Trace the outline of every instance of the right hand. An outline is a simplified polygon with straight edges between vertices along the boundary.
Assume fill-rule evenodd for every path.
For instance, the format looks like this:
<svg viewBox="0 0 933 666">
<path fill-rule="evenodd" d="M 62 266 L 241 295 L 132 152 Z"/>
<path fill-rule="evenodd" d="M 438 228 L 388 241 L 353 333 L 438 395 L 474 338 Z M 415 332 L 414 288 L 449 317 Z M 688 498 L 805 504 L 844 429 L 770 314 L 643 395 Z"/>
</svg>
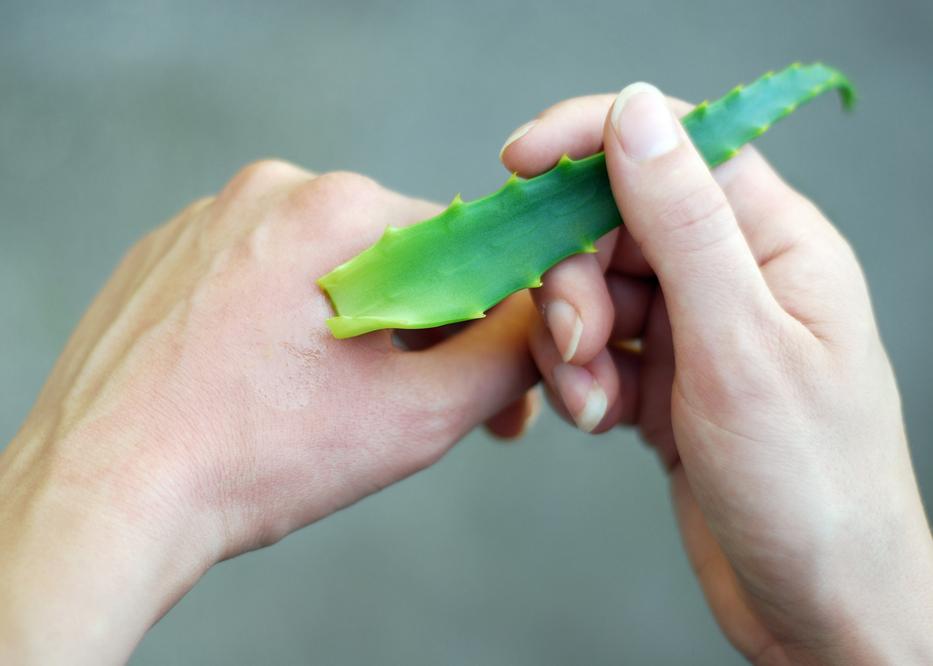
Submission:
<svg viewBox="0 0 933 666">
<path fill-rule="evenodd" d="M 556 408 L 586 431 L 602 432 L 619 423 L 636 425 L 669 470 L 673 499 L 686 550 L 713 612 L 728 638 L 745 655 L 757 663 L 933 663 L 933 544 L 911 466 L 896 383 L 875 324 L 864 278 L 851 248 L 814 205 L 783 182 L 751 147 L 711 174 L 658 90 L 642 84 L 627 88 L 615 101 L 609 95 L 580 98 L 552 107 L 502 150 L 505 167 L 528 178 L 551 167 L 564 152 L 576 158 L 604 149 L 610 181 L 626 227 L 600 240 L 598 255 L 577 255 L 552 269 L 534 294 L 545 321 L 532 336 L 532 350 Z M 641 340 L 640 352 L 610 343 L 630 339 Z"/>
</svg>

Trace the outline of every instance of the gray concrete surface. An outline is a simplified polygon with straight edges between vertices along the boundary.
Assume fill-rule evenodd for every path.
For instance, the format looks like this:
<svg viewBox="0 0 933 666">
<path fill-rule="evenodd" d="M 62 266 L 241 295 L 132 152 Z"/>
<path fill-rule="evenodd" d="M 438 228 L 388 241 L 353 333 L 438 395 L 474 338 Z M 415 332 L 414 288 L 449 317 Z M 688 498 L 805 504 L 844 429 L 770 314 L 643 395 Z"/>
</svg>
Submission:
<svg viewBox="0 0 933 666">
<path fill-rule="evenodd" d="M 121 255 L 134 240 L 194 198 L 219 188 L 239 165 L 262 156 L 277 155 L 316 169 L 360 170 L 403 192 L 444 200 L 460 190 L 467 199 L 497 187 L 505 176 L 495 157 L 503 137 L 545 106 L 567 96 L 616 89 L 635 79 L 651 80 L 670 92 L 696 101 L 795 60 L 823 59 L 848 71 L 862 92 L 858 112 L 843 119 L 832 100 L 821 100 L 764 138 L 760 145 L 788 178 L 818 201 L 850 238 L 864 262 L 884 336 L 900 379 L 917 470 L 928 505 L 933 498 L 933 359 L 931 340 L 933 133 L 929 128 L 933 97 L 933 4 L 928 2 L 588 1 L 407 2 L 9 2 L 0 2 L 0 443 L 13 437 L 68 334 Z M 650 456 L 629 432 L 587 439 L 547 415 L 522 444 L 503 448 L 473 434 L 437 467 L 267 549 L 218 566 L 144 639 L 132 664 L 456 664 L 511 665 L 654 663 L 728 664 L 741 662 L 716 631 L 680 550 L 662 476 Z"/>
</svg>

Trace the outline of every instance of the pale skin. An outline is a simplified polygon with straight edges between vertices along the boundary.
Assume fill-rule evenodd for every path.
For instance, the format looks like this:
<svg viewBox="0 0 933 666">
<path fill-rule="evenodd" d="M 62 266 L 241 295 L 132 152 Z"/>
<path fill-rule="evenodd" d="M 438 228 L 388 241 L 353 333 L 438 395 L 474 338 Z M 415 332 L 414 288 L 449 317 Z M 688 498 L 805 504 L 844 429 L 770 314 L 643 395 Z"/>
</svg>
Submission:
<svg viewBox="0 0 933 666">
<path fill-rule="evenodd" d="M 668 107 L 681 115 L 691 107 L 677 100 L 667 103 L 653 87 L 635 84 L 619 95 L 575 98 L 547 110 L 501 153 L 505 167 L 530 177 L 549 167 L 564 153 L 577 158 L 605 148 L 610 181 L 626 226 L 602 239 L 598 255 L 579 255 L 551 270 L 533 295 L 543 316 L 532 337 L 532 350 L 556 409 L 586 431 L 603 432 L 619 424 L 637 427 L 669 473 L 672 499 L 686 550 L 708 602 L 728 640 L 751 661 L 762 664 L 833 663 L 846 664 L 933 663 L 933 544 L 911 465 L 894 375 L 878 335 L 864 278 L 850 246 L 814 205 L 782 181 L 753 148 L 710 174 Z M 640 352 L 612 342 L 640 339 Z"/>
<path fill-rule="evenodd" d="M 376 240 L 386 225 L 404 226 L 434 214 L 439 207 L 390 192 L 353 174 L 313 175 L 289 164 L 265 161 L 241 171 L 216 197 L 196 203 L 132 248 L 75 331 L 21 430 L 0 457 L 0 663 L 121 663 L 144 634 L 216 562 L 269 544 L 431 464 L 479 423 L 505 438 L 519 435 L 537 408 L 532 386 L 541 376 L 556 408 L 587 431 L 604 432 L 619 424 L 638 426 L 667 469 L 685 546 L 716 619 L 736 648 L 756 663 L 921 663 L 933 656 L 933 543 L 910 464 L 896 384 L 876 330 L 863 278 L 849 247 L 815 207 L 781 181 L 759 155 L 749 150 L 713 175 L 704 167 L 657 92 L 642 86 L 621 95 L 573 99 L 549 110 L 502 151 L 503 164 L 527 177 L 551 167 L 563 152 L 580 157 L 605 146 L 612 185 L 627 227 L 602 239 L 599 254 L 572 258 L 549 272 L 534 295 L 542 320 L 525 292 L 468 327 L 401 334 L 406 352 L 384 331 L 345 341 L 333 340 L 324 324 L 331 307 L 312 281 Z M 639 353 L 614 343 L 637 338 L 643 342 Z"/>
</svg>

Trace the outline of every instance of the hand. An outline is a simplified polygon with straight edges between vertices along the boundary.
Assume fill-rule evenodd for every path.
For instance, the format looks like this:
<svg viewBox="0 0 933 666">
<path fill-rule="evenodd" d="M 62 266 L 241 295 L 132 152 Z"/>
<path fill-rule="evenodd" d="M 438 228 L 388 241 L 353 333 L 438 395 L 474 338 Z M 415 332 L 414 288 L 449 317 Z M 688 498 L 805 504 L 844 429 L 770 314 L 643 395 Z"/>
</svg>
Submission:
<svg viewBox="0 0 933 666">
<path fill-rule="evenodd" d="M 215 562 L 268 544 L 435 462 L 459 437 L 498 412 L 492 427 L 500 434 L 517 435 L 532 403 L 520 396 L 538 379 L 525 345 L 534 310 L 527 293 L 518 295 L 454 336 L 448 331 L 398 332 L 405 344 L 422 351 L 401 352 L 386 331 L 350 340 L 335 341 L 323 323 L 333 312 L 314 280 L 374 242 L 387 225 L 403 226 L 436 214 L 438 207 L 390 192 L 361 176 L 337 173 L 316 177 L 286 163 L 262 162 L 243 170 L 216 198 L 200 201 L 135 245 L 76 329 L 22 430 L 0 458 L 0 663 L 105 663 L 125 661 L 142 634 Z"/>
<path fill-rule="evenodd" d="M 556 407 L 586 431 L 603 432 L 618 423 L 636 425 L 669 470 L 673 501 L 687 552 L 711 608 L 727 637 L 745 655 L 757 663 L 933 663 L 933 545 L 911 466 L 895 380 L 875 325 L 864 278 L 849 246 L 815 206 L 783 182 L 751 147 L 711 174 L 656 89 L 637 83 L 619 95 L 578 98 L 552 107 L 505 145 L 504 166 L 528 178 L 552 166 L 563 152 L 578 158 L 604 148 L 613 191 L 626 226 L 601 240 L 598 254 L 574 256 L 550 271 L 534 295 L 545 321 L 532 335 L 532 350 Z M 680 113 L 690 107 L 672 102 Z"/>
</svg>

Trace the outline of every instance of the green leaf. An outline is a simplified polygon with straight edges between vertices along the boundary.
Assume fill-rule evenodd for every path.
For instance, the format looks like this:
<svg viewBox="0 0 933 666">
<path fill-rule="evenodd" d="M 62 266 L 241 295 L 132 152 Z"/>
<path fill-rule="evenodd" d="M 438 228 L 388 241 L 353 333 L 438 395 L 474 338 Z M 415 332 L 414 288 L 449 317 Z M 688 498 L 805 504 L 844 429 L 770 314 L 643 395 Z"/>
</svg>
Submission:
<svg viewBox="0 0 933 666">
<path fill-rule="evenodd" d="M 426 328 L 483 317 L 485 311 L 519 289 L 540 287 L 542 274 L 562 259 L 583 252 L 595 252 L 595 240 L 622 223 L 609 184 L 603 153 L 578 160 L 563 157 L 552 170 L 526 181 L 513 175 L 496 193 L 465 203 L 458 196 L 440 215 L 403 229 L 389 227 L 378 242 L 317 281 L 330 299 L 337 315 L 326 322 L 336 338 L 345 338 L 384 328 Z M 715 166 L 733 157 L 740 148 L 805 103 L 828 90 L 839 89 L 845 108 L 851 107 L 855 100 L 854 88 L 842 73 L 820 63 L 804 66 L 796 63 L 778 73 L 767 73 L 749 86 L 738 86 L 716 102 L 700 104 L 681 121 L 709 166 Z"/>
</svg>

